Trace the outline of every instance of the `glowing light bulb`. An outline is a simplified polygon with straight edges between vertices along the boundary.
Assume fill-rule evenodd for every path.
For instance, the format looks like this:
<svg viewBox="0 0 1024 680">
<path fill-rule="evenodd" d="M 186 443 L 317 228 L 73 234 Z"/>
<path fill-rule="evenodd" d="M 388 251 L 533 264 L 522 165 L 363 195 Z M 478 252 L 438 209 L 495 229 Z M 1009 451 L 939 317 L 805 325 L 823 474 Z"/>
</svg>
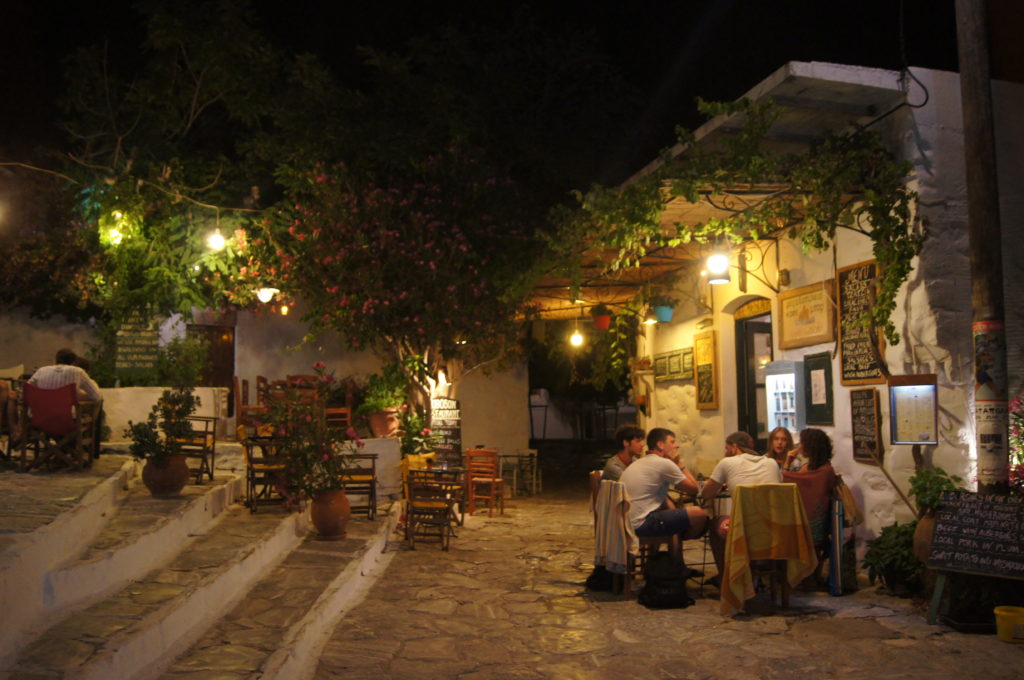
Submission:
<svg viewBox="0 0 1024 680">
<path fill-rule="evenodd" d="M 267 303 L 271 301 L 276 294 L 280 292 L 279 289 L 274 288 L 270 287 L 266 287 L 258 290 L 256 295 L 260 302 Z"/>
<path fill-rule="evenodd" d="M 285 304 L 282 304 L 279 311 L 282 316 L 287 315 L 289 312 L 289 306 Z"/>
<path fill-rule="evenodd" d="M 207 238 L 207 244 L 213 251 L 219 251 L 223 249 L 226 243 L 218 228 Z"/>
<path fill-rule="evenodd" d="M 111 228 L 108 233 L 109 241 L 114 245 L 120 245 L 123 239 L 123 234 L 116 228 Z"/>
<path fill-rule="evenodd" d="M 575 347 L 580 347 L 583 343 L 583 337 L 581 333 L 576 329 L 570 337 L 570 344 Z"/>
<path fill-rule="evenodd" d="M 707 269 L 710 274 L 720 274 L 727 271 L 729 266 L 729 261 L 728 256 L 721 254 L 715 254 L 708 257 L 707 262 Z"/>
</svg>

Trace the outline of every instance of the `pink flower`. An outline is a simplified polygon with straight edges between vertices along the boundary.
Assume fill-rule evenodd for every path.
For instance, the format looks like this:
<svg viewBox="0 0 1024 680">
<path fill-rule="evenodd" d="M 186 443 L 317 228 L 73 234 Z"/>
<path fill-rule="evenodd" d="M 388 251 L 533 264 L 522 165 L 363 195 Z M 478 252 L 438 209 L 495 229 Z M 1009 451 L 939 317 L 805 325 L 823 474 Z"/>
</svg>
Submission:
<svg viewBox="0 0 1024 680">
<path fill-rule="evenodd" d="M 320 371 L 325 370 L 326 366 L 325 362 L 321 361 L 316 361 L 313 365 L 314 370 L 316 371 Z"/>
</svg>

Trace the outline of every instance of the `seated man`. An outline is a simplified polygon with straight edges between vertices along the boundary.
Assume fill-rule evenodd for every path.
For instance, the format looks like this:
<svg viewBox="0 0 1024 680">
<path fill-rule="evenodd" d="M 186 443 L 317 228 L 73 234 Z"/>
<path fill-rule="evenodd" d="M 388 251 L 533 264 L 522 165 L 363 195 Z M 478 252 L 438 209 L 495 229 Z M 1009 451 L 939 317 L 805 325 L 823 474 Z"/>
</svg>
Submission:
<svg viewBox="0 0 1024 680">
<path fill-rule="evenodd" d="M 696 494 L 698 486 L 695 479 L 680 460 L 674 433 L 664 428 L 655 428 L 648 435 L 649 454 L 632 463 L 622 474 L 621 481 L 631 502 L 629 518 L 636 535 L 640 537 L 679 534 L 682 539 L 698 538 L 705 531 L 708 516 L 699 507 L 668 509 L 665 505 L 669 488 L 673 487 L 685 493 Z"/>
<path fill-rule="evenodd" d="M 606 461 L 602 474 L 602 480 L 618 481 L 622 473 L 631 463 L 642 455 L 644 447 L 644 430 L 634 425 L 624 425 L 615 432 L 615 440 L 620 446 L 620 450 Z"/>
<path fill-rule="evenodd" d="M 724 487 L 732 487 L 742 484 L 782 483 L 782 476 L 778 463 L 770 457 L 762 455 L 753 450 L 754 443 L 752 437 L 746 432 L 738 431 L 726 437 L 725 456 L 716 466 L 700 495 L 707 500 L 713 500 Z M 711 580 L 715 585 L 720 585 L 720 575 L 724 573 L 725 540 L 729 529 L 730 516 L 725 515 L 714 518 L 711 527 L 710 541 L 719 576 Z"/>
<path fill-rule="evenodd" d="M 55 389 L 68 384 L 76 385 L 80 401 L 89 401 L 97 403 L 94 413 L 101 414 L 103 397 L 97 384 L 88 374 L 85 369 L 77 365 L 81 360 L 72 350 L 64 348 L 57 351 L 54 365 L 39 367 L 27 382 L 43 389 Z M 96 415 L 96 422 L 97 429 L 93 441 L 92 457 L 96 458 L 99 454 L 99 425 L 102 416 Z"/>
</svg>

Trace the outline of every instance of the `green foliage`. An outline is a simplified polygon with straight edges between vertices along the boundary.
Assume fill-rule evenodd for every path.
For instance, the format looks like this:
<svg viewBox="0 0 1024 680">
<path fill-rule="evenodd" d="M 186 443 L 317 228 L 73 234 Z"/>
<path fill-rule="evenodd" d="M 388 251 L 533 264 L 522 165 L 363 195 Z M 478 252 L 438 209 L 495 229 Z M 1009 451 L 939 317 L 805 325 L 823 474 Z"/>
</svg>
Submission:
<svg viewBox="0 0 1024 680">
<path fill-rule="evenodd" d="M 168 463 L 171 455 L 181 454 L 182 441 L 193 436 L 193 428 L 186 418 L 194 413 L 201 404 L 190 388 L 176 388 L 163 391 L 161 397 L 152 408 L 146 421 L 138 423 L 129 422 L 124 434 L 131 439 L 130 453 L 138 459 L 150 460 L 158 467 L 165 467 Z"/>
<path fill-rule="evenodd" d="M 399 413 L 399 436 L 401 456 L 405 456 L 430 452 L 434 450 L 435 438 L 432 431 L 427 425 L 425 415 L 414 407 L 403 405 Z"/>
<path fill-rule="evenodd" d="M 600 335 L 593 344 L 592 362 L 590 368 L 589 384 L 598 391 L 604 390 L 607 386 L 611 386 L 616 390 L 623 390 L 626 386 L 628 374 L 627 368 L 630 357 L 634 355 L 640 328 L 640 317 L 638 304 L 630 303 L 618 314 L 614 316 L 607 332 Z"/>
<path fill-rule="evenodd" d="M 392 363 L 384 366 L 381 373 L 371 374 L 368 378 L 363 400 L 357 411 L 361 414 L 367 414 L 401 406 L 406 398 L 406 378 L 400 366 Z"/>
<path fill-rule="evenodd" d="M 869 579 L 873 585 L 878 578 L 895 595 L 906 596 L 915 594 L 922 589 L 923 565 L 913 553 L 913 537 L 917 524 L 917 520 L 901 525 L 897 523 L 884 528 L 879 536 L 869 541 L 862 565 L 868 569 Z"/>
<path fill-rule="evenodd" d="M 595 317 L 598 316 L 612 315 L 612 310 L 608 306 L 603 303 L 599 303 L 593 306 L 590 310 L 590 314 Z"/>
<path fill-rule="evenodd" d="M 896 294 L 909 275 L 912 260 L 920 251 L 924 236 L 913 226 L 912 209 L 917 196 L 904 185 L 911 165 L 896 160 L 876 134 L 862 129 L 829 135 L 806 153 L 784 153 L 771 149 L 764 138 L 778 114 L 770 101 L 740 101 L 731 103 L 699 103 L 705 115 L 740 114 L 744 123 L 736 134 L 724 135 L 717 147 L 697 143 L 691 132 L 679 130 L 679 142 L 685 150 L 675 158 L 664 152 L 658 169 L 621 188 L 592 187 L 586 194 L 577 194 L 582 210 L 574 215 L 563 215 L 563 233 L 581 241 L 617 251 L 605 269 L 608 273 L 638 265 L 643 257 L 656 249 L 690 243 L 739 243 L 781 233 L 797 240 L 805 250 L 821 250 L 833 245 L 838 227 L 854 230 L 870 238 L 880 272 L 878 296 L 869 317 L 895 346 L 900 338 L 891 320 Z M 664 206 L 673 198 L 713 202 L 724 209 L 726 214 L 692 225 L 677 223 L 666 231 L 660 221 Z"/>
<path fill-rule="evenodd" d="M 116 326 L 111 324 L 101 327 L 99 344 L 88 346 L 88 357 L 91 363 L 89 371 L 91 377 L 102 387 L 113 387 L 119 382 L 121 387 L 142 386 L 169 386 L 173 388 L 186 388 L 190 390 L 198 384 L 209 367 L 208 344 L 203 338 L 177 338 L 158 348 L 155 366 L 150 369 L 135 369 L 130 372 L 119 372 L 115 369 L 117 340 Z"/>
<path fill-rule="evenodd" d="M 910 479 L 910 487 L 909 494 L 915 498 L 919 517 L 934 513 L 941 504 L 941 492 L 946 491 L 953 491 L 962 488 L 963 479 L 955 475 L 950 475 L 941 468 L 930 470 L 923 469 L 917 471 Z"/>
</svg>

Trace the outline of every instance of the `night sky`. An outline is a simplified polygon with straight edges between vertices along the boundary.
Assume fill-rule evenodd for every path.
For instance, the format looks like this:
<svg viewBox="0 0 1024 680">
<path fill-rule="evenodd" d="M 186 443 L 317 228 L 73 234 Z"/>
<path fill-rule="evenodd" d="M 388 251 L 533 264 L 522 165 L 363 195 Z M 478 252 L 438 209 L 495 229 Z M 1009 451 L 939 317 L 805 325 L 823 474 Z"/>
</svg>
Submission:
<svg viewBox="0 0 1024 680">
<path fill-rule="evenodd" d="M 789 60 L 816 60 L 898 69 L 905 61 L 911 65 L 957 71 L 953 0 L 904 0 L 902 42 L 900 0 L 838 1 L 687 0 L 608 3 L 509 1 L 459 2 L 440 0 L 408 2 L 358 0 L 327 2 L 253 0 L 259 26 L 279 45 L 295 51 L 314 52 L 342 74 L 353 72 L 359 44 L 398 49 L 410 38 L 452 22 L 467 30 L 507 22 L 511 13 L 526 5 L 539 24 L 591 32 L 639 95 L 632 119 L 623 122 L 623 139 L 608 151 L 611 162 L 627 174 L 646 164 L 658 150 L 672 143 L 675 124 L 693 127 L 700 123 L 692 100 L 698 95 L 711 100 L 734 99 Z M 56 101 L 62 89 L 60 58 L 80 46 L 106 39 L 116 59 L 129 60 L 135 57 L 142 24 L 125 0 L 56 3 L 33 0 L 0 0 L 0 156 L 21 153 L 39 141 L 58 138 Z"/>
</svg>

